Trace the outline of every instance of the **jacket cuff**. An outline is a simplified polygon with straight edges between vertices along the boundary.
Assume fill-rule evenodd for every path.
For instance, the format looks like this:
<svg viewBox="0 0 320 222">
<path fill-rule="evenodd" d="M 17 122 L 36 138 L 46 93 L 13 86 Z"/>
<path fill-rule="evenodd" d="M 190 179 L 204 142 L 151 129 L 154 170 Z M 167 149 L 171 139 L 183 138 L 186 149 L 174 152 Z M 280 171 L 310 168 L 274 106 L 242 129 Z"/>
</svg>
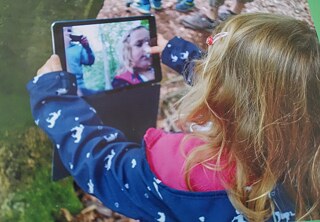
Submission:
<svg viewBox="0 0 320 222">
<path fill-rule="evenodd" d="M 169 41 L 162 53 L 162 62 L 171 68 L 180 73 L 183 72 L 185 63 L 191 61 L 195 59 L 199 59 L 202 55 L 202 51 L 195 45 L 191 42 L 187 41 L 180 37 L 175 37 Z"/>
<path fill-rule="evenodd" d="M 36 93 L 43 92 L 44 94 L 59 95 L 76 95 L 77 93 L 77 87 L 76 80 L 75 76 L 67 72 L 63 71 L 59 71 L 55 72 L 51 72 L 40 76 L 35 76 L 32 80 L 28 82 L 27 87 L 27 89 L 31 95 L 34 90 Z"/>
</svg>

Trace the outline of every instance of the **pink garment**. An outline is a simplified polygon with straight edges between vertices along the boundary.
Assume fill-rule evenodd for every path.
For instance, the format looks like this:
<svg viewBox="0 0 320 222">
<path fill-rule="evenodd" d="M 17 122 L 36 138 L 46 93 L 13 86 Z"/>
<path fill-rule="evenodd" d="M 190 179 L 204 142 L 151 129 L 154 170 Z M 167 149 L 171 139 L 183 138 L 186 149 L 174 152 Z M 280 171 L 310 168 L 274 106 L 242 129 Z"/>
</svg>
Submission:
<svg viewBox="0 0 320 222">
<path fill-rule="evenodd" d="M 134 75 L 134 74 L 128 71 L 125 72 L 119 75 L 115 76 L 115 79 L 121 79 L 126 81 L 130 84 L 133 85 L 143 82 L 139 79 L 141 78 L 138 78 L 138 75 Z"/>
<path fill-rule="evenodd" d="M 175 189 L 180 190 L 188 191 L 188 189 L 184 177 L 184 170 L 185 158 L 182 154 L 186 152 L 188 153 L 194 148 L 204 143 L 202 140 L 194 138 L 188 139 L 187 142 L 182 141 L 186 134 L 180 133 L 167 133 L 159 129 L 149 128 L 144 137 L 146 145 L 147 160 L 152 170 L 157 177 L 159 179 L 168 186 Z M 222 177 L 228 182 L 232 181 L 235 172 L 233 167 L 219 171 L 211 171 L 201 165 L 197 165 L 191 172 L 191 183 L 194 191 L 210 191 L 225 190 Z M 226 161 L 226 157 L 222 157 L 222 162 Z M 180 148 L 182 143 L 183 149 Z"/>
</svg>

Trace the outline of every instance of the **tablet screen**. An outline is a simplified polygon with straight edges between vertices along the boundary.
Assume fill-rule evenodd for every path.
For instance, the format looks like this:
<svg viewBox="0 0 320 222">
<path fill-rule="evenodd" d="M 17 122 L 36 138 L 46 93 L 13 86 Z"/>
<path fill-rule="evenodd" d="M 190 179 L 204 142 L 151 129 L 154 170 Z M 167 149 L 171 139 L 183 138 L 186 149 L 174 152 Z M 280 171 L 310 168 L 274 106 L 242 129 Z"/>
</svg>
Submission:
<svg viewBox="0 0 320 222">
<path fill-rule="evenodd" d="M 76 21 L 61 21 L 53 23 L 52 28 L 54 52 L 60 56 L 63 69 L 76 76 L 78 89 L 78 94 L 86 96 L 102 92 L 105 92 L 159 82 L 161 78 L 159 55 L 150 54 L 150 46 L 153 46 L 156 41 L 156 29 L 154 16 L 144 16 L 108 19 L 100 19 Z"/>
</svg>

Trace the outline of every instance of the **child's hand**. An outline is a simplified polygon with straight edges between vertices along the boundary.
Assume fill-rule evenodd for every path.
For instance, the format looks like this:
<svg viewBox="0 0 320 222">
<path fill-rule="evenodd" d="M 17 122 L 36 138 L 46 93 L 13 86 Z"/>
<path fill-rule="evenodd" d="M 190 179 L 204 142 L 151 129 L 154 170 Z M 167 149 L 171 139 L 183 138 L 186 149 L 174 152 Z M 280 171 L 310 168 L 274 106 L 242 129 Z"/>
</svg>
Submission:
<svg viewBox="0 0 320 222">
<path fill-rule="evenodd" d="M 54 54 L 46 61 L 46 62 L 42 67 L 38 69 L 37 74 L 39 76 L 48 73 L 58 71 L 62 71 L 62 68 L 59 56 Z"/>
<path fill-rule="evenodd" d="M 157 46 L 155 46 L 151 47 L 151 54 L 157 54 L 158 52 L 160 55 L 166 46 L 168 42 L 168 40 L 167 40 L 160 34 L 158 34 L 157 37 Z"/>
</svg>

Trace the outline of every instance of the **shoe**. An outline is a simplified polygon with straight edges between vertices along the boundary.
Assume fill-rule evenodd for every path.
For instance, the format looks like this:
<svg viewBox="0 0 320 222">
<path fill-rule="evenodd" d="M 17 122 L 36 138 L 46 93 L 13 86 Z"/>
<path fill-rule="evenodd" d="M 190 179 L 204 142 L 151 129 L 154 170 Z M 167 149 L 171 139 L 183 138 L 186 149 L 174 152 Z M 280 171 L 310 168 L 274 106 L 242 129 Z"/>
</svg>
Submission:
<svg viewBox="0 0 320 222">
<path fill-rule="evenodd" d="M 193 9 L 195 6 L 194 2 L 189 2 L 185 0 L 181 1 L 176 5 L 176 10 L 180 12 L 188 12 L 192 10 L 193 10 Z"/>
<path fill-rule="evenodd" d="M 150 4 L 142 4 L 142 3 L 138 1 L 139 2 L 133 2 L 131 5 L 131 7 L 137 9 L 140 13 L 144 14 L 148 14 L 152 13 L 150 11 L 151 9 Z"/>
<path fill-rule="evenodd" d="M 151 7 L 156 10 L 158 11 L 164 9 L 162 8 L 162 4 L 161 0 L 160 1 L 152 0 L 151 1 Z"/>
<path fill-rule="evenodd" d="M 230 10 L 228 10 L 226 11 L 221 13 L 220 12 L 218 16 L 221 21 L 224 21 L 228 19 L 228 18 L 232 16 L 237 15 L 237 14 Z"/>
<path fill-rule="evenodd" d="M 181 22 L 185 27 L 197 30 L 203 30 L 208 32 L 212 32 L 219 24 L 219 22 L 215 20 L 211 20 L 211 19 L 204 15 L 196 15 L 192 16 L 186 16 Z"/>
</svg>

